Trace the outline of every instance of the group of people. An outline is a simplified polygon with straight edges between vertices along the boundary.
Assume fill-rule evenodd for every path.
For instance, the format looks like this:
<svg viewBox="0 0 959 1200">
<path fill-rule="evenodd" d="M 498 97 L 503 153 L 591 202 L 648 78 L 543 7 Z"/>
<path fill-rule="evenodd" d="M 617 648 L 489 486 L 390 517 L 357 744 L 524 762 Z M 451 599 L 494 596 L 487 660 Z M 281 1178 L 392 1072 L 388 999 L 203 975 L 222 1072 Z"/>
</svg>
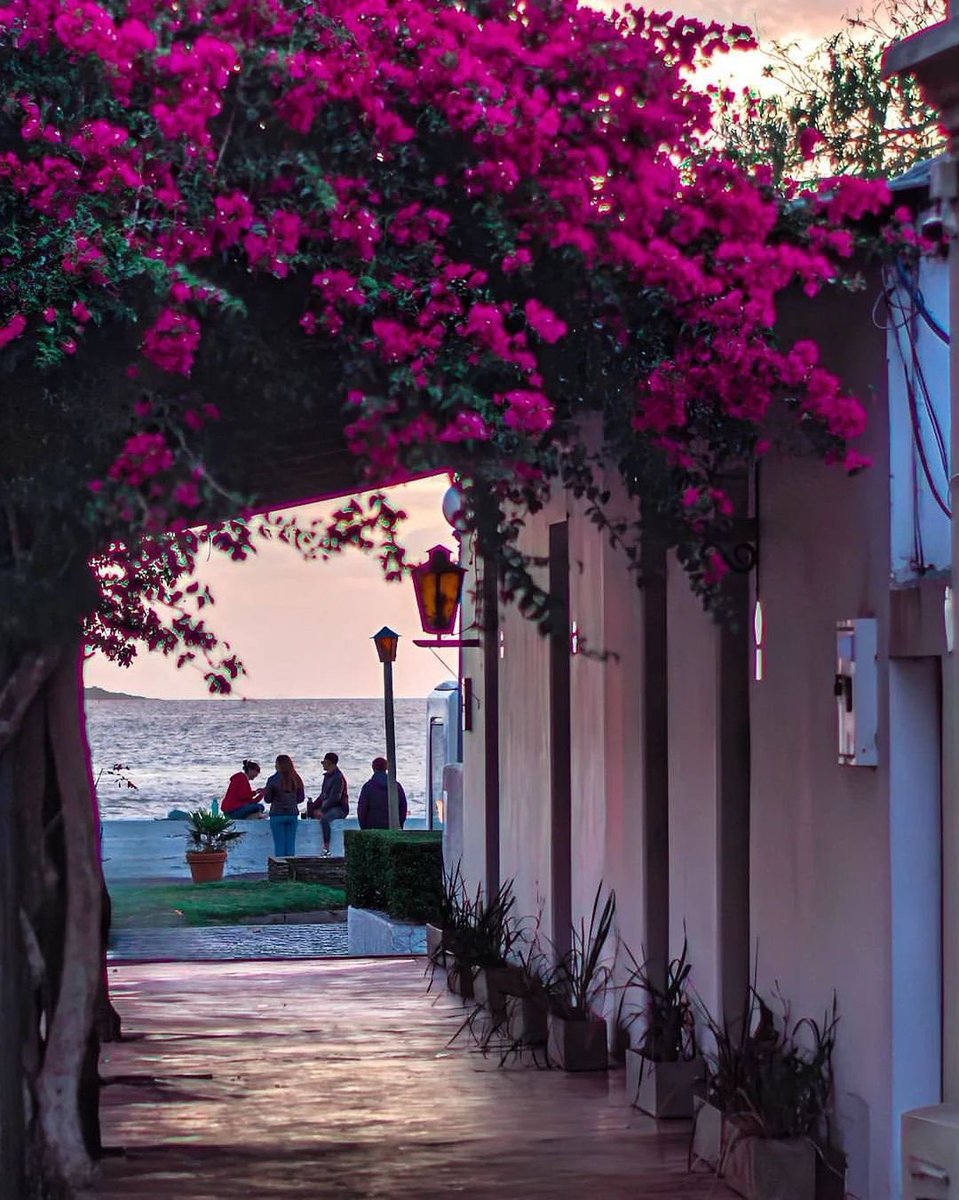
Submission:
<svg viewBox="0 0 959 1200">
<path fill-rule="evenodd" d="M 338 754 L 329 751 L 322 760 L 324 774 L 320 794 L 313 800 L 306 800 L 304 784 L 289 755 L 281 754 L 275 760 L 275 773 L 268 778 L 264 787 L 253 789 L 253 782 L 260 774 L 260 765 L 252 760 L 244 760 L 240 771 L 232 776 L 221 804 L 221 811 L 235 820 L 262 816 L 268 807 L 276 857 L 294 856 L 298 819 L 318 819 L 321 824 L 324 858 L 330 855 L 333 821 L 344 819 L 349 815 L 349 794 L 347 780 L 338 765 Z M 357 802 L 357 816 L 361 829 L 389 828 L 388 765 L 386 758 L 377 757 L 372 760 L 372 775 L 363 785 Z M 407 814 L 407 799 L 402 786 L 397 784 L 400 825 L 404 826 Z M 300 805 L 305 802 L 305 812 L 300 813 Z"/>
</svg>

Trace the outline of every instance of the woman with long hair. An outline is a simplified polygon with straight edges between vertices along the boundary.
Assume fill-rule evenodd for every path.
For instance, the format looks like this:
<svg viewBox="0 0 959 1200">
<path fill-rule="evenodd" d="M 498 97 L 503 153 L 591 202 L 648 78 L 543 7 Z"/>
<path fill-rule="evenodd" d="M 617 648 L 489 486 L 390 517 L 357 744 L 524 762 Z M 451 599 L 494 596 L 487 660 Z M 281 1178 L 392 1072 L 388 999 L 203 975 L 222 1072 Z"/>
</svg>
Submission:
<svg viewBox="0 0 959 1200">
<path fill-rule="evenodd" d="M 298 807 L 305 799 L 304 785 L 289 755 L 281 754 L 275 759 L 276 772 L 267 781 L 264 791 L 264 800 L 270 807 L 270 822 L 276 857 L 294 856 L 298 816 Z"/>
</svg>

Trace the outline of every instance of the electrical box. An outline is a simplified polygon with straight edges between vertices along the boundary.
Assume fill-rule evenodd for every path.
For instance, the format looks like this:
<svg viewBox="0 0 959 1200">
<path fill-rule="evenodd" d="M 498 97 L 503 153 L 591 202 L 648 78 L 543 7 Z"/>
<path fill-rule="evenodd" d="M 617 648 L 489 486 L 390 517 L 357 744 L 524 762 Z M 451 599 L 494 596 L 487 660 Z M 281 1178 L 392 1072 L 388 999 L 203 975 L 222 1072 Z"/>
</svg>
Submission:
<svg viewBox="0 0 959 1200">
<path fill-rule="evenodd" d="M 877 656 L 878 634 L 876 618 L 859 618 L 836 623 L 836 672 L 834 689 L 838 730 L 838 762 L 844 766 L 878 766 L 878 669 Z"/>
<path fill-rule="evenodd" d="M 902 1170 L 902 1200 L 955 1200 L 959 1193 L 959 1107 L 943 1104 L 914 1110 L 904 1113 L 901 1120 Z"/>
</svg>

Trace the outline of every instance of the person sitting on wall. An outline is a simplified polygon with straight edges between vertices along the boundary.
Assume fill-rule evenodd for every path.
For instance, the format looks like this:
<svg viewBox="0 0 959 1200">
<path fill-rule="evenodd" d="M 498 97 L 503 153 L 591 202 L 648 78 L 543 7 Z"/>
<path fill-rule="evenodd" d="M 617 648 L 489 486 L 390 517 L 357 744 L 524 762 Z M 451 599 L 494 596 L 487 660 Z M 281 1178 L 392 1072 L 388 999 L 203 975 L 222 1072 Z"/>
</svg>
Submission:
<svg viewBox="0 0 959 1200">
<path fill-rule="evenodd" d="M 345 819 L 349 814 L 348 786 L 344 775 L 338 767 L 338 754 L 329 751 L 322 760 L 324 776 L 320 794 L 315 801 L 308 801 L 306 817 L 320 820 L 324 846 L 322 856 L 327 858 L 330 854 L 331 834 L 331 821 Z"/>
<path fill-rule="evenodd" d="M 357 816 L 361 829 L 386 829 L 390 828 L 389 813 L 388 782 L 388 763 L 384 757 L 377 757 L 372 760 L 373 775 L 364 784 L 360 793 L 357 806 Z M 407 816 L 407 797 L 401 784 L 397 783 L 397 790 L 400 828 L 404 827 Z"/>
<path fill-rule="evenodd" d="M 235 820 L 256 816 L 264 812 L 264 806 L 260 801 L 263 794 L 263 788 L 253 789 L 250 781 L 256 778 L 260 772 L 259 764 L 251 760 L 244 760 L 241 771 L 231 776 L 227 790 L 221 803 L 221 811 Z"/>
</svg>

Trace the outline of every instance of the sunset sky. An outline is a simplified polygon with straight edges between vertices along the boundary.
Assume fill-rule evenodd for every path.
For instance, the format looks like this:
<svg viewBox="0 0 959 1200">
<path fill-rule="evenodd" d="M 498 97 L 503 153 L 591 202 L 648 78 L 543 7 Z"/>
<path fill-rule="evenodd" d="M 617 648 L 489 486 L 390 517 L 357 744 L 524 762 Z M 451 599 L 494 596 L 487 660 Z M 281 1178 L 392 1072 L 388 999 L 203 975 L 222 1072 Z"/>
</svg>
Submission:
<svg viewBox="0 0 959 1200">
<path fill-rule="evenodd" d="M 359 697 L 381 695 L 382 673 L 369 638 L 385 623 L 403 635 L 394 674 L 398 696 L 425 696 L 447 673 L 428 650 L 411 646 L 411 638 L 421 635 L 410 583 L 386 585 L 376 561 L 352 551 L 331 562 L 302 562 L 287 547 L 267 546 L 251 562 L 235 564 L 215 558 L 203 566 L 202 578 L 211 585 L 217 601 L 209 623 L 244 660 L 249 674 L 239 682 L 238 694 L 252 698 L 281 697 Z M 803 0 L 802 4 L 773 0 L 745 7 L 732 0 L 699 0 L 684 6 L 690 16 L 752 25 L 763 39 L 816 38 L 839 27 L 843 8 L 826 0 Z M 144 655 L 128 670 L 96 658 L 87 662 L 86 684 L 161 698 L 201 698 L 207 694 L 200 671 L 188 669 L 177 671 L 173 663 L 156 655 Z M 396 499 L 410 515 L 405 542 L 412 561 L 418 561 L 430 546 L 441 542 L 453 549 L 454 541 L 439 508 L 448 483 L 445 477 L 413 483 L 397 491 Z M 724 61 L 722 74 L 736 85 L 758 82 L 762 63 L 757 55 L 736 54 Z M 455 675 L 455 654 L 444 655 Z"/>
</svg>

